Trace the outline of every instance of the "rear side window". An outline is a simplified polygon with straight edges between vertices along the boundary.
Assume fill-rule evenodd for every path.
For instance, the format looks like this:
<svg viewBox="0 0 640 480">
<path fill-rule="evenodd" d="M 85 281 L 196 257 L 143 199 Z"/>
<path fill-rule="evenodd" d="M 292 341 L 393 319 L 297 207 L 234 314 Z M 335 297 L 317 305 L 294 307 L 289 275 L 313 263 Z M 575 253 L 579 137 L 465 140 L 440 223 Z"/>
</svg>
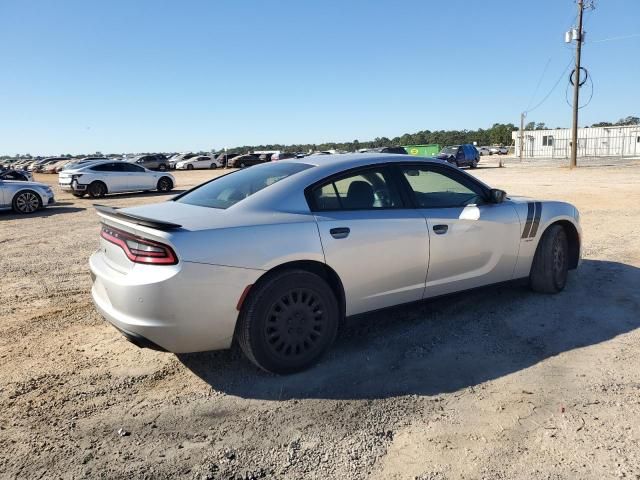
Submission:
<svg viewBox="0 0 640 480">
<path fill-rule="evenodd" d="M 240 170 L 233 173 L 219 177 L 189 192 L 175 200 L 176 202 L 206 207 L 222 209 L 226 209 L 259 191 L 285 178 L 312 167 L 311 165 L 299 163 L 267 163 L 247 169 Z"/>
<path fill-rule="evenodd" d="M 313 189 L 311 193 L 312 209 L 316 211 L 339 210 L 357 210 L 403 208 L 401 197 L 388 168 L 381 168 L 369 169 L 334 179 Z"/>
<path fill-rule="evenodd" d="M 107 164 L 102 164 L 91 167 L 90 170 L 95 171 L 104 172 L 108 172 L 121 171 L 121 167 L 117 164 L 111 163 L 105 163 Z"/>
</svg>

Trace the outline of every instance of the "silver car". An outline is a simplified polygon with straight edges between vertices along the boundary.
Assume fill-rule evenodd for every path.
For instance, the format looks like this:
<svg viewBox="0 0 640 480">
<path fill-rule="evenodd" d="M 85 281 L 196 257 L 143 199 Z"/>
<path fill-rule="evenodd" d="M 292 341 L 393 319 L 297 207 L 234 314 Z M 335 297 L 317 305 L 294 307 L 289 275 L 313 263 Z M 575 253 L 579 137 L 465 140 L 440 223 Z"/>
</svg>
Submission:
<svg viewBox="0 0 640 480">
<path fill-rule="evenodd" d="M 18 213 L 25 214 L 33 213 L 42 208 L 51 205 L 55 203 L 55 199 L 54 194 L 50 186 L 39 182 L 12 180 L 6 180 L 0 179 L 0 210 L 13 210 Z"/>
<path fill-rule="evenodd" d="M 190 352 L 228 348 L 235 336 L 248 358 L 264 370 L 280 373 L 298 371 L 312 365 L 333 342 L 345 317 L 510 280 L 526 279 L 534 291 L 557 293 L 564 288 L 569 270 L 577 268 L 581 255 L 581 232 L 577 208 L 567 203 L 510 197 L 443 161 L 387 154 L 350 154 L 271 162 L 221 176 L 184 193 L 167 202 L 119 210 L 97 206 L 102 221 L 100 249 L 89 258 L 93 280 L 92 295 L 98 311 L 136 345 L 174 352 Z"/>
</svg>

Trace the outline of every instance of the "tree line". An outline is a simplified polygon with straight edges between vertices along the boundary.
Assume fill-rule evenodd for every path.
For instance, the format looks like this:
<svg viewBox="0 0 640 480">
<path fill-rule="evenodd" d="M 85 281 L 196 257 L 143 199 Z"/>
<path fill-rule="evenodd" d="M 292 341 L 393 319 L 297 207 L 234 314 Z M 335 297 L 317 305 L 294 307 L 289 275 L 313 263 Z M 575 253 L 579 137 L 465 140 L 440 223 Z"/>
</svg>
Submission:
<svg viewBox="0 0 640 480">
<path fill-rule="evenodd" d="M 332 150 L 355 151 L 362 148 L 374 148 L 387 146 L 437 144 L 441 146 L 476 142 L 479 145 L 512 145 L 511 133 L 519 129 L 512 123 L 505 124 L 495 123 L 490 129 L 464 130 L 425 130 L 392 138 L 384 137 L 377 137 L 372 140 L 365 141 L 355 140 L 348 142 L 334 142 L 298 144 L 279 144 L 247 145 L 231 148 L 228 152 L 242 152 L 260 150 L 277 150 L 291 152 L 299 152 Z"/>
</svg>

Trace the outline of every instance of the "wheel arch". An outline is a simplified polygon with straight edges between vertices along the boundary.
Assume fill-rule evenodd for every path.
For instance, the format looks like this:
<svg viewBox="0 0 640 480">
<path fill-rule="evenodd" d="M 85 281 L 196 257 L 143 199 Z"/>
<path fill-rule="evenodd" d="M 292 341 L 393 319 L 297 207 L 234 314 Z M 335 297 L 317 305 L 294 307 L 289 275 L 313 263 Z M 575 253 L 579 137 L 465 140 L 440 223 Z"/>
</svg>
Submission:
<svg viewBox="0 0 640 480">
<path fill-rule="evenodd" d="M 32 193 L 36 195 L 40 201 L 40 205 L 44 206 L 43 198 L 41 194 L 35 190 L 31 188 L 27 187 L 23 187 L 16 191 L 11 198 L 11 202 L 10 204 L 12 207 L 18 195 L 22 193 L 28 192 Z"/>
<path fill-rule="evenodd" d="M 297 260 L 280 264 L 270 269 L 261 275 L 251 287 L 244 293 L 240 303 L 240 309 L 244 307 L 244 301 L 249 293 L 262 284 L 269 277 L 284 270 L 303 270 L 317 275 L 325 280 L 335 295 L 337 300 L 340 313 L 340 322 L 343 323 L 346 315 L 346 300 L 343 283 L 337 273 L 329 266 L 324 263 L 314 260 Z"/>
<path fill-rule="evenodd" d="M 571 270 L 577 268 L 580 260 L 580 251 L 581 247 L 580 242 L 580 236 L 576 227 L 570 220 L 556 220 L 549 224 L 542 233 L 539 238 L 551 227 L 555 225 L 560 225 L 564 230 L 567 236 L 569 252 L 569 264 L 568 268 Z"/>
</svg>

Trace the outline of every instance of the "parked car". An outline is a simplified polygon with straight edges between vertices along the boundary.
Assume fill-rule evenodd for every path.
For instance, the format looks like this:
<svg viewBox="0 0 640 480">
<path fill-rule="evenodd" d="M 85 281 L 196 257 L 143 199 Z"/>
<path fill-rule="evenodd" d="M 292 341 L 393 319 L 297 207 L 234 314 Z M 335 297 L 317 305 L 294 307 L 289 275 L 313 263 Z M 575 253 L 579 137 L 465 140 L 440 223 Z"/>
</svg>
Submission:
<svg viewBox="0 0 640 480">
<path fill-rule="evenodd" d="M 176 168 L 176 164 L 181 161 L 189 159 L 199 155 L 198 153 L 194 153 L 191 152 L 187 153 L 177 154 L 171 157 L 168 161 L 169 168 L 174 169 Z"/>
<path fill-rule="evenodd" d="M 509 153 L 509 149 L 508 147 L 500 146 L 493 146 L 495 147 L 490 147 L 490 150 L 492 154 L 496 154 L 505 155 Z"/>
<path fill-rule="evenodd" d="M 57 174 L 59 172 L 76 168 L 80 166 L 99 161 L 106 161 L 110 159 L 103 157 L 86 157 L 79 160 L 74 160 L 62 166 L 57 169 Z"/>
<path fill-rule="evenodd" d="M 169 162 L 163 154 L 156 154 L 152 155 L 143 155 L 135 157 L 129 161 L 150 170 L 156 170 L 165 171 L 170 168 Z"/>
<path fill-rule="evenodd" d="M 376 152 L 381 153 L 404 154 L 404 155 L 408 154 L 405 148 L 400 146 L 385 146 L 387 147 L 366 148 L 357 150 L 360 153 Z"/>
<path fill-rule="evenodd" d="M 106 161 L 88 162 L 71 169 L 60 171 L 59 176 L 59 185 L 62 190 L 71 192 L 75 197 L 81 197 L 87 194 L 93 198 L 100 198 L 109 193 L 158 190 L 160 192 L 167 192 L 173 189 L 176 180 L 170 173 L 152 171 L 133 163 L 120 161 L 104 160 Z"/>
<path fill-rule="evenodd" d="M 214 169 L 223 166 L 222 162 L 213 156 L 209 156 L 201 155 L 202 156 L 197 156 L 184 160 L 178 162 L 175 167 L 177 169 Z"/>
<path fill-rule="evenodd" d="M 533 290 L 552 294 L 564 289 L 569 271 L 580 264 L 581 237 L 578 212 L 572 204 L 505 196 L 506 192 L 490 187 L 465 172 L 439 160 L 388 154 L 351 154 L 267 163 L 213 179 L 176 197 L 172 201 L 117 210 L 107 207 L 96 208 L 102 221 L 100 247 L 89 260 L 93 280 L 92 297 L 100 314 L 137 345 L 174 352 L 190 352 L 229 348 L 235 338 L 248 358 L 263 370 L 285 374 L 303 369 L 317 361 L 333 342 L 345 317 L 505 281 L 526 279 Z"/>
<path fill-rule="evenodd" d="M 486 155 L 492 155 L 493 153 L 489 147 L 485 146 L 479 146 L 481 147 L 476 147 L 476 148 L 481 156 Z"/>
<path fill-rule="evenodd" d="M 18 170 L 11 168 L 7 169 L 3 169 L 0 173 L 0 180 L 28 181 L 33 181 L 33 176 L 31 172 L 24 170 Z"/>
<path fill-rule="evenodd" d="M 25 214 L 33 213 L 42 208 L 46 207 L 55 203 L 54 193 L 51 188 L 46 184 L 32 181 L 10 180 L 0 179 L 0 210 L 13 210 L 18 213 Z"/>
<path fill-rule="evenodd" d="M 448 146 L 443 148 L 436 158 L 440 159 L 455 165 L 458 167 L 469 166 L 472 168 L 476 168 L 480 157 L 478 150 L 471 144 Z"/>
<path fill-rule="evenodd" d="M 226 167 L 228 166 L 228 163 L 230 159 L 239 155 L 236 153 L 220 153 L 216 158 L 216 159 L 221 166 Z"/>
<path fill-rule="evenodd" d="M 40 173 L 44 167 L 51 164 L 56 163 L 62 160 L 67 160 L 67 157 L 51 157 L 32 163 L 27 169 L 35 173 Z"/>
<path fill-rule="evenodd" d="M 228 163 L 228 168 L 243 168 L 247 167 L 261 163 L 266 163 L 258 155 L 252 154 L 244 154 L 242 155 L 238 155 L 230 159 Z"/>
<path fill-rule="evenodd" d="M 294 153 L 284 152 L 280 152 L 282 153 L 274 153 L 271 157 L 271 161 L 277 161 L 289 159 L 294 158 L 296 158 L 297 155 Z"/>
<path fill-rule="evenodd" d="M 65 164 L 71 163 L 71 159 L 64 159 L 56 162 L 53 162 L 46 165 L 40 169 L 40 173 L 52 174 L 57 172 L 62 169 Z"/>
</svg>

